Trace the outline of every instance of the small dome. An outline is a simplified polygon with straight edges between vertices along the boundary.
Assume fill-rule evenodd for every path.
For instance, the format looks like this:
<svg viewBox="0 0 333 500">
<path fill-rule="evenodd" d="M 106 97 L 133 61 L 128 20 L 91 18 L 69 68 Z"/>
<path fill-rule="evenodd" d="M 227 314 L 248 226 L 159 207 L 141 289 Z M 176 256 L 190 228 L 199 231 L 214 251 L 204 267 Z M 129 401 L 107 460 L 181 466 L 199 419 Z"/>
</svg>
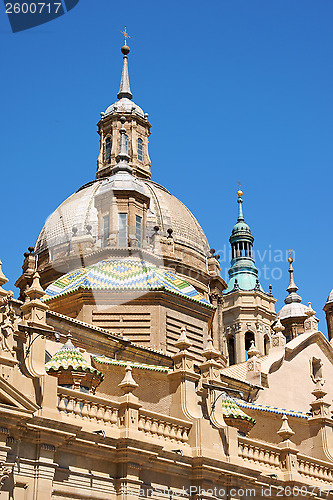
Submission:
<svg viewBox="0 0 333 500">
<path fill-rule="evenodd" d="M 253 418 L 248 416 L 238 405 L 235 399 L 225 394 L 222 398 L 222 411 L 223 417 L 227 425 L 238 428 L 239 431 L 246 433 L 250 431 L 256 422 Z"/>
<path fill-rule="evenodd" d="M 104 114 L 104 116 L 106 116 L 113 113 L 123 113 L 121 112 L 129 113 L 133 112 L 144 118 L 144 111 L 137 105 L 131 100 L 125 97 L 123 97 L 107 108 Z"/>
<path fill-rule="evenodd" d="M 89 372 L 98 376 L 102 381 L 104 377 L 103 374 L 96 369 L 89 365 L 81 353 L 72 343 L 70 337 L 66 343 L 62 346 L 60 350 L 55 353 L 50 360 L 45 366 L 46 372 L 50 373 L 55 372 L 62 370 Z"/>
<path fill-rule="evenodd" d="M 251 235 L 251 231 L 249 225 L 244 221 L 240 221 L 235 224 L 232 230 L 232 235 L 236 234 L 234 233 L 245 232 L 243 231 L 250 233 Z"/>
<path fill-rule="evenodd" d="M 293 317 L 293 318 L 300 317 L 305 319 L 307 316 L 305 312 L 308 308 L 307 306 L 299 302 L 292 302 L 284 305 L 278 313 L 278 316 L 281 320 Z"/>
</svg>

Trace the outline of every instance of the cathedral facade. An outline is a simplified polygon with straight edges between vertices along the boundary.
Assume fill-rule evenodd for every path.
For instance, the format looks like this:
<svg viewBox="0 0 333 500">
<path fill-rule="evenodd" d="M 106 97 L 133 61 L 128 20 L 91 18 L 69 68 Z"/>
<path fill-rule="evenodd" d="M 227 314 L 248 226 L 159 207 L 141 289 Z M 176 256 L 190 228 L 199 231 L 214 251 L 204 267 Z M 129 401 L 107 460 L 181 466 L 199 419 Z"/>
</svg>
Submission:
<svg viewBox="0 0 333 500">
<path fill-rule="evenodd" d="M 128 58 L 130 51 L 125 39 L 121 80 L 117 101 L 102 112 L 97 126 L 100 140 L 96 177 L 64 201 L 48 218 L 34 246 L 25 253 L 21 276 L 17 279 L 18 299 L 4 287 L 8 281 L 0 264 L 0 500 L 94 499 L 99 500 L 177 499 L 306 498 L 333 498 L 333 424 L 331 408 L 333 393 L 330 381 L 333 376 L 333 290 L 325 305 L 329 338 L 319 331 L 318 321 L 310 304 L 303 304 L 294 279 L 293 258 L 289 257 L 289 283 L 284 307 L 276 312 L 272 290 L 265 291 L 260 283 L 253 253 L 254 238 L 243 212 L 243 191 L 238 190 L 235 206 L 235 222 L 230 238 L 232 257 L 227 284 L 221 277 L 219 258 L 192 212 L 165 188 L 152 180 L 148 146 L 151 127 L 147 114 L 133 100 L 129 79 Z"/>
</svg>

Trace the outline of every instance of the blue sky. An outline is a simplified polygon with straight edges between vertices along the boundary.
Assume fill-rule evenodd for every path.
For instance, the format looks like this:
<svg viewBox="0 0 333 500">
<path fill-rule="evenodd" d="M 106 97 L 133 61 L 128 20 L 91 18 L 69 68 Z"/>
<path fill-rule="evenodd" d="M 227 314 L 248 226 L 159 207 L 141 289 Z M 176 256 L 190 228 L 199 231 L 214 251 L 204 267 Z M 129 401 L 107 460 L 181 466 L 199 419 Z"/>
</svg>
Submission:
<svg viewBox="0 0 333 500">
<path fill-rule="evenodd" d="M 228 239 L 237 214 L 236 192 L 238 179 L 243 184 L 245 217 L 254 235 L 258 266 L 262 273 L 261 283 L 265 289 L 272 283 L 278 309 L 282 306 L 288 281 L 286 253 L 291 246 L 295 251 L 295 280 L 305 303 L 310 300 L 321 321 L 321 330 L 327 332 L 322 308 L 333 285 L 332 264 L 333 238 L 331 228 L 332 199 L 333 125 L 333 29 L 333 4 L 331 0 L 224 0 L 204 2 L 82 0 L 67 14 L 45 25 L 12 35 L 3 3 L 0 7 L 0 36 L 2 48 L 1 109 L 1 184 L 2 230 L 0 258 L 11 289 L 20 274 L 24 250 L 35 242 L 46 218 L 60 203 L 80 186 L 95 177 L 98 140 L 96 129 L 100 111 L 116 100 L 122 63 L 120 50 L 123 40 L 120 31 L 126 23 L 130 36 L 130 77 L 134 101 L 146 111 L 153 126 L 150 141 L 153 179 L 165 186 L 188 206 L 200 222 L 212 247 L 220 251 L 223 277 L 228 266 Z"/>
</svg>

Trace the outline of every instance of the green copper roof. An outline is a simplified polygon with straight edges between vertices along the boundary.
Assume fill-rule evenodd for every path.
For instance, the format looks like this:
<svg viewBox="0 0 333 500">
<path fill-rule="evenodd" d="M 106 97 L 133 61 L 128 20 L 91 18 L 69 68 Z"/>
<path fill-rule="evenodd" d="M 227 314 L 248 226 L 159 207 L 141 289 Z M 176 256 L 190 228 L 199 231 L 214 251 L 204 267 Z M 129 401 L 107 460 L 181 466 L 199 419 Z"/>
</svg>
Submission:
<svg viewBox="0 0 333 500">
<path fill-rule="evenodd" d="M 253 244 L 254 238 L 248 225 L 244 219 L 242 207 L 243 202 L 242 195 L 242 191 L 238 191 L 237 196 L 238 194 L 238 217 L 237 222 L 233 228 L 231 236 L 229 240 L 232 247 L 232 255 L 231 266 L 228 272 L 229 278 L 228 288 L 223 292 L 226 294 L 238 290 L 250 291 L 255 290 L 263 291 L 258 279 L 258 273 L 253 256 Z"/>
<path fill-rule="evenodd" d="M 225 418 L 236 419 L 246 420 L 254 425 L 256 422 L 254 419 L 245 414 L 245 412 L 240 408 L 235 400 L 231 397 L 226 394 L 225 395 L 222 400 L 222 411 L 223 415 Z"/>
<path fill-rule="evenodd" d="M 212 309 L 216 308 L 207 301 L 203 295 L 199 292 L 189 283 L 171 271 L 158 268 L 152 264 L 137 258 L 118 258 L 114 259 L 103 260 L 93 265 L 78 269 L 63 276 L 47 287 L 43 300 L 47 302 L 59 297 L 81 289 L 98 291 L 107 290 L 115 292 L 132 291 L 147 291 L 159 290 L 169 292 L 205 306 Z"/>
<path fill-rule="evenodd" d="M 81 352 L 74 346 L 69 338 L 62 348 L 53 355 L 49 362 L 47 362 L 45 366 L 46 372 L 53 371 L 66 370 L 70 370 L 88 372 L 93 373 L 100 377 L 103 381 L 104 375 L 96 369 L 90 366 L 84 358 Z"/>
</svg>

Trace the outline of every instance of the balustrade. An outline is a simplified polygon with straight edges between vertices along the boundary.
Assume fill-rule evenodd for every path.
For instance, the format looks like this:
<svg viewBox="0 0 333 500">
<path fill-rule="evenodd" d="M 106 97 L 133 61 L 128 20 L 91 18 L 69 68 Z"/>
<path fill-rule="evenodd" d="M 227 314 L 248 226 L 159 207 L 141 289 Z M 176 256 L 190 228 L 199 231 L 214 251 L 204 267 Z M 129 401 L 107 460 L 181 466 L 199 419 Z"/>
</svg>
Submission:
<svg viewBox="0 0 333 500">
<path fill-rule="evenodd" d="M 102 422 L 105 425 L 115 426 L 118 422 L 118 410 L 119 404 L 90 394 L 79 393 L 70 389 L 59 387 L 58 390 L 58 408 L 59 412 L 68 416 L 68 417 L 81 418 L 88 421 Z"/>
<path fill-rule="evenodd" d="M 188 422 L 160 415 L 150 412 L 144 410 L 140 410 L 139 415 L 138 430 L 150 436 L 175 442 L 186 444 L 188 440 L 188 434 L 192 424 Z"/>
<path fill-rule="evenodd" d="M 279 468 L 280 462 L 280 452 L 276 447 L 272 446 L 243 437 L 239 439 L 239 456 L 245 460 L 267 466 L 275 468 Z"/>
</svg>

